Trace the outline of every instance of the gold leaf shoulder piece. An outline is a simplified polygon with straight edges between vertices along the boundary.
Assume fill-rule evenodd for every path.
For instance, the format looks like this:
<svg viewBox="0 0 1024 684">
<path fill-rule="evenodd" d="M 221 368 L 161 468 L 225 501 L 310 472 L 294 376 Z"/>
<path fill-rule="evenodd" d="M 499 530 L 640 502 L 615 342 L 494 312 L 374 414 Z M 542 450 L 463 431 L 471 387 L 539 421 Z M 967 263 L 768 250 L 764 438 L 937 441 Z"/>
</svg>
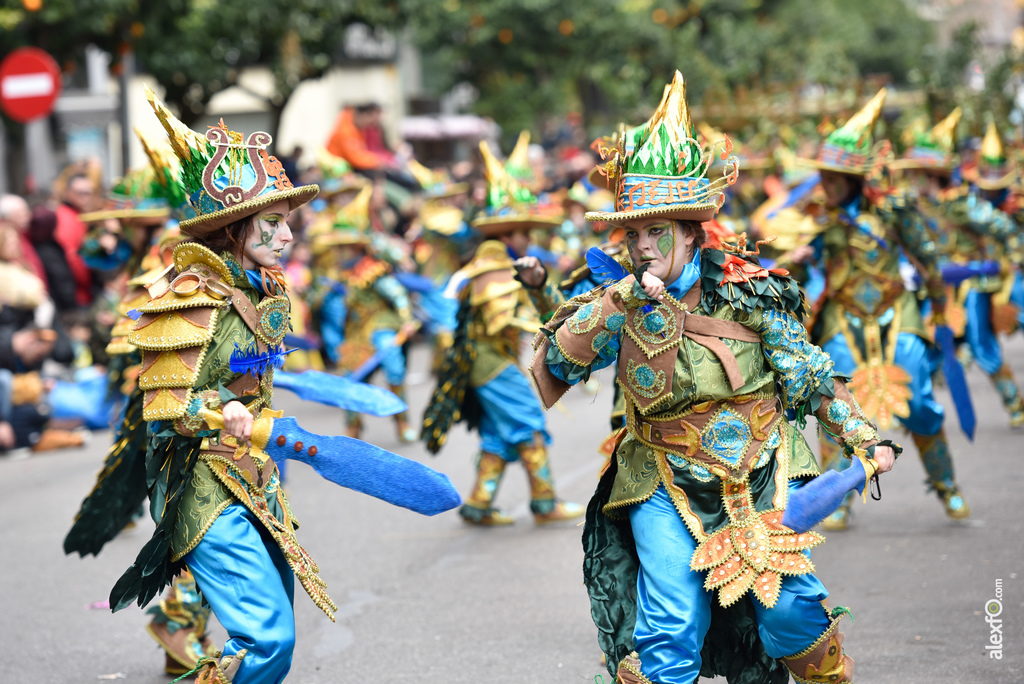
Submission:
<svg viewBox="0 0 1024 684">
<path fill-rule="evenodd" d="M 197 270 L 205 266 L 211 270 L 227 283 L 234 282 L 231 272 L 226 262 L 209 248 L 194 242 L 182 242 L 175 247 L 173 252 L 174 264 L 179 274 L 192 270 Z M 193 265 L 197 269 L 192 269 Z"/>
<path fill-rule="evenodd" d="M 148 312 L 143 307 L 143 314 L 128 337 L 128 342 L 141 349 L 158 351 L 180 349 L 206 345 L 211 341 L 220 309 L 209 306 L 204 307 Z"/>
</svg>

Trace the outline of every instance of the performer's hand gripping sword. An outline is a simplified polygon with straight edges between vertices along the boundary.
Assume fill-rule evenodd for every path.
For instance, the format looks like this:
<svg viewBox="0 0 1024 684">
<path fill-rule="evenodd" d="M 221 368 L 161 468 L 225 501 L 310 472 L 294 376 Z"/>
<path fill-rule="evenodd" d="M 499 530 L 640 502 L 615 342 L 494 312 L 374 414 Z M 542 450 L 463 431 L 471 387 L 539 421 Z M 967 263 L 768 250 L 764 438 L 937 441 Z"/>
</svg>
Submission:
<svg viewBox="0 0 1024 684">
<path fill-rule="evenodd" d="M 342 436 L 325 436 L 303 430 L 293 417 L 284 417 L 282 412 L 264 408 L 255 422 L 248 447 L 256 457 L 270 457 L 279 462 L 288 459 L 308 464 L 324 478 L 337 484 L 425 515 L 435 515 L 461 505 L 460 497 L 447 475 L 358 439 Z M 223 416 L 218 412 L 205 409 L 200 413 L 210 429 L 223 429 Z M 246 444 L 239 447 L 239 456 L 245 453 Z"/>
</svg>

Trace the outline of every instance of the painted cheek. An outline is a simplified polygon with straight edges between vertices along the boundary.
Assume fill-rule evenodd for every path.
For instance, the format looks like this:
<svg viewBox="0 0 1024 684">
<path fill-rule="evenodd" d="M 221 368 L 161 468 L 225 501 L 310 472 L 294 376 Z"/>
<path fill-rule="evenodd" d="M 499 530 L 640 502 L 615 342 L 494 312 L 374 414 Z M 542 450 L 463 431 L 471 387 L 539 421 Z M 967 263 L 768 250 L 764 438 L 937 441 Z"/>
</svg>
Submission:
<svg viewBox="0 0 1024 684">
<path fill-rule="evenodd" d="M 659 252 L 662 256 L 668 258 L 674 247 L 674 238 L 672 233 L 665 233 L 658 238 L 656 244 Z"/>
</svg>

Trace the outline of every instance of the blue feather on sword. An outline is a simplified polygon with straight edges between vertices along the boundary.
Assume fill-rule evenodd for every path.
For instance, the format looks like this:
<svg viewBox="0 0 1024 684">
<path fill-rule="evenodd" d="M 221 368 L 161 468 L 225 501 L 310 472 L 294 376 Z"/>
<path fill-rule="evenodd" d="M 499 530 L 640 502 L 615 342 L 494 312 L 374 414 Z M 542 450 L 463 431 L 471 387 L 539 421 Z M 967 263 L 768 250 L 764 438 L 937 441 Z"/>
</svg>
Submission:
<svg viewBox="0 0 1024 684">
<path fill-rule="evenodd" d="M 264 375 L 269 367 L 279 368 L 283 366 L 285 357 L 297 349 L 287 350 L 280 346 L 273 347 L 262 353 L 260 353 L 255 341 L 243 349 L 236 344 L 234 350 L 229 359 L 229 369 L 235 373 L 245 373 L 255 376 Z"/>
</svg>

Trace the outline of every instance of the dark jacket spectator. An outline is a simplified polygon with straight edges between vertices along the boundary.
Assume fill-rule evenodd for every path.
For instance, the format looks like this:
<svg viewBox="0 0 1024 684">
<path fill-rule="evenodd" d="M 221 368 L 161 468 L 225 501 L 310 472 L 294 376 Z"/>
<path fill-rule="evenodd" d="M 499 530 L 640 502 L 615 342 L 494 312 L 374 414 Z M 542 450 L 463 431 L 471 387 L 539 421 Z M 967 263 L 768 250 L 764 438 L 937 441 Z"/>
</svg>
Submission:
<svg viewBox="0 0 1024 684">
<path fill-rule="evenodd" d="M 59 313 L 77 308 L 76 293 L 76 282 L 66 258 L 64 248 L 56 242 L 54 237 L 57 221 L 56 213 L 41 205 L 33 211 L 29 227 L 29 237 L 43 265 L 50 295 Z"/>
</svg>

